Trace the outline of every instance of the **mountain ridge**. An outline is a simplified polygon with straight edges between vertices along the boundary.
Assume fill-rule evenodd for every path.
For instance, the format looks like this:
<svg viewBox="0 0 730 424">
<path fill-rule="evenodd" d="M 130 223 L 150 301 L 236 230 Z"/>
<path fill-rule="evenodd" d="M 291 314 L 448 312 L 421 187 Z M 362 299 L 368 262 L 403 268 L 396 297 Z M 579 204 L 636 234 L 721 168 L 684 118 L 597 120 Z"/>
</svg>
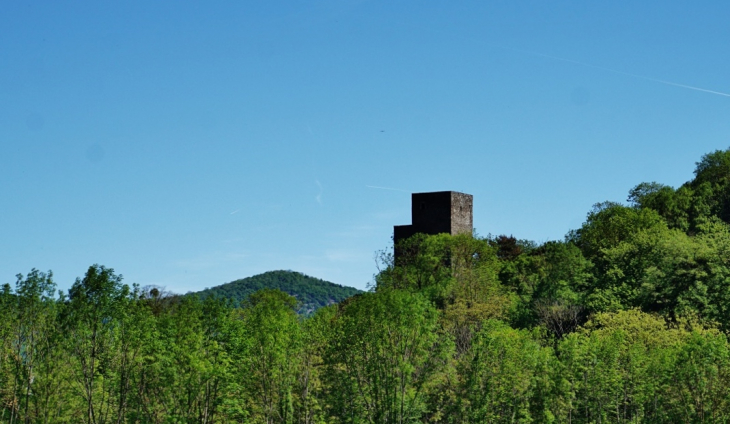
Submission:
<svg viewBox="0 0 730 424">
<path fill-rule="evenodd" d="M 362 291 L 352 287 L 344 286 L 304 274 L 300 272 L 288 270 L 275 270 L 236 280 L 217 286 L 191 293 L 202 298 L 215 297 L 230 299 L 233 305 L 237 307 L 242 306 L 251 294 L 262 289 L 278 289 L 296 298 L 299 302 L 297 313 L 304 315 L 310 315 L 318 308 L 339 302 Z"/>
</svg>

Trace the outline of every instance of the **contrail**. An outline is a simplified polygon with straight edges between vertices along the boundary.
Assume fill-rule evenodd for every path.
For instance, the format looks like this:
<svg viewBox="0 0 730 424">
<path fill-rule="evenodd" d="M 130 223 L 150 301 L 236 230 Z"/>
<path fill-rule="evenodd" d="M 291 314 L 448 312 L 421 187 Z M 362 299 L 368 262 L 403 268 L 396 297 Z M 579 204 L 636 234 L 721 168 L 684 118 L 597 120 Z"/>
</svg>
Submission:
<svg viewBox="0 0 730 424">
<path fill-rule="evenodd" d="M 237 213 L 242 209 L 238 209 L 236 210 L 231 212 L 230 215 L 232 215 Z"/>
<path fill-rule="evenodd" d="M 526 50 L 517 49 L 501 46 L 495 46 L 500 48 L 513 51 L 551 59 L 579 65 L 627 76 L 642 79 L 667 85 L 682 88 L 708 93 L 726 97 L 730 97 L 729 93 L 722 92 L 673 82 L 636 74 L 626 72 L 614 69 L 583 62 L 565 58 L 545 54 Z"/>
<path fill-rule="evenodd" d="M 730 97 L 730 93 L 707 89 L 699 87 L 683 84 L 673 82 L 618 70 L 575 60 L 554 56 L 537 52 L 509 47 L 502 45 L 487 42 L 485 44 L 495 48 L 517 52 L 551 59 L 561 61 L 614 73 L 654 82 L 666 85 L 717 95 L 725 97 Z M 414 25 L 408 25 L 423 31 L 424 28 Z M 477 41 L 477 38 L 467 36 L 466 38 Z M 436 31 L 442 33 L 446 33 L 443 31 Z"/>
<path fill-rule="evenodd" d="M 384 187 L 376 186 L 366 185 L 367 188 L 378 189 L 396 191 L 409 193 L 409 191 L 396 188 Z"/>
</svg>

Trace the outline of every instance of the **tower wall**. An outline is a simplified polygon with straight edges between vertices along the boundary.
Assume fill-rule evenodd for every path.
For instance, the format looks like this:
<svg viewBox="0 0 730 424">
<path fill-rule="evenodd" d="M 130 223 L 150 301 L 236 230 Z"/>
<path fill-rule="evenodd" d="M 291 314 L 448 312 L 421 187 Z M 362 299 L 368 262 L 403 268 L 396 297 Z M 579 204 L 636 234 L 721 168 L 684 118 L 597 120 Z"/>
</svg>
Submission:
<svg viewBox="0 0 730 424">
<path fill-rule="evenodd" d="M 415 193 L 411 194 L 412 200 L 412 225 L 416 228 L 416 232 L 427 234 L 451 233 L 452 209 L 452 192 L 445 191 L 446 192 Z"/>
<path fill-rule="evenodd" d="M 459 234 L 472 234 L 473 230 L 473 196 L 471 195 L 457 192 L 451 192 L 451 213 L 450 234 L 454 235 Z"/>
<path fill-rule="evenodd" d="M 417 233 L 432 235 L 444 233 L 453 235 L 460 234 L 471 234 L 473 230 L 473 196 L 468 194 L 450 191 L 440 192 L 412 193 L 411 204 L 412 225 L 394 226 L 394 244 Z M 396 258 L 398 253 L 396 248 Z"/>
</svg>

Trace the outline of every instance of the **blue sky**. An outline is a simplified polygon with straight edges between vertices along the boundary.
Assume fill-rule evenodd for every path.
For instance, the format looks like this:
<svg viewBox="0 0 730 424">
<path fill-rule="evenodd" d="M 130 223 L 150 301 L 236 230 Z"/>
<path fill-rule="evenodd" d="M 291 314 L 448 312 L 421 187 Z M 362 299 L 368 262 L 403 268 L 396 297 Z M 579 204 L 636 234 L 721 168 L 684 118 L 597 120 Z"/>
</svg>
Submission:
<svg viewBox="0 0 730 424">
<path fill-rule="evenodd" d="M 677 186 L 691 178 L 695 163 L 705 153 L 730 146 L 730 56 L 728 52 L 730 4 L 722 2 L 337 1 L 285 2 L 128 2 L 70 1 L 5 2 L 0 21 L 0 283 L 13 283 L 16 275 L 34 268 L 53 271 L 59 288 L 65 289 L 94 262 L 114 268 L 129 283 L 161 285 L 176 293 L 202 289 L 269 270 L 288 269 L 363 289 L 376 271 L 374 252 L 389 247 L 393 225 L 410 224 L 410 192 L 453 190 L 474 194 L 474 223 L 479 234 L 508 234 L 540 242 L 562 238 L 568 230 L 579 227 L 592 204 L 605 200 L 624 201 L 630 188 L 645 180 Z"/>
</svg>

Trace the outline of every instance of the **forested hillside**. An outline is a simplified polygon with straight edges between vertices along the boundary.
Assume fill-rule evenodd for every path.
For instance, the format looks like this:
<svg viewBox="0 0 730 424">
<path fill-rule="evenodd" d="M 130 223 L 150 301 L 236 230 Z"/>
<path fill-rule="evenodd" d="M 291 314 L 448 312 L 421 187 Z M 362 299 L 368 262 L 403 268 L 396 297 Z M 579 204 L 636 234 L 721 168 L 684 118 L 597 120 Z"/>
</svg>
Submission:
<svg viewBox="0 0 730 424">
<path fill-rule="evenodd" d="M 231 300 L 234 307 L 239 307 L 247 300 L 250 295 L 261 289 L 278 289 L 296 298 L 298 302 L 298 313 L 308 315 L 321 307 L 337 303 L 361 291 L 354 288 L 339 285 L 292 271 L 272 271 L 242 279 L 194 293 L 204 299 L 208 297 L 217 297 Z"/>
<path fill-rule="evenodd" d="M 66 293 L 57 293 L 51 274 L 34 270 L 0 291 L 0 423 L 284 423 L 730 423 L 730 151 L 717 151 L 701 157 L 692 180 L 678 188 L 643 182 L 629 191 L 628 203 L 601 202 L 588 212 L 585 223 L 561 240 L 539 244 L 507 235 L 479 238 L 463 235 L 413 236 L 398 247 L 403 254 L 396 263 L 390 251 L 382 252 L 373 290 L 317 310 L 309 317 L 297 315 L 298 300 L 279 290 L 258 290 L 237 308 L 215 297 L 165 295 L 155 288 L 128 287 L 112 269 L 94 264 Z"/>
</svg>

